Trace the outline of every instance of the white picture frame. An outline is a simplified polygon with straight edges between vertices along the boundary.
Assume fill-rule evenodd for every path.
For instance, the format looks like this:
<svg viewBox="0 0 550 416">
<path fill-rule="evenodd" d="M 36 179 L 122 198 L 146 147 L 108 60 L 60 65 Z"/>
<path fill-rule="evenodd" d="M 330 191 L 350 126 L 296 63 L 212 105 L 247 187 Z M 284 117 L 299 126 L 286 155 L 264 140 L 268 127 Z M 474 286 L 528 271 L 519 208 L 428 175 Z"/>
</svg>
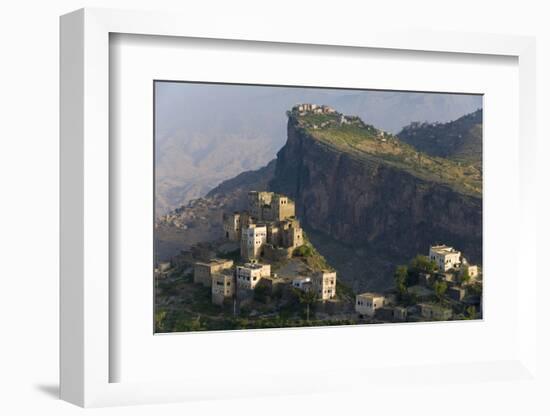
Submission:
<svg viewBox="0 0 550 416">
<path fill-rule="evenodd" d="M 497 55 L 517 57 L 519 70 L 519 156 L 520 176 L 517 259 L 522 266 L 522 278 L 518 293 L 517 320 L 522 323 L 519 327 L 517 355 L 507 360 L 465 363 L 441 362 L 437 367 L 420 365 L 414 371 L 428 381 L 446 370 L 466 380 L 469 374 L 483 373 L 489 378 L 501 375 L 518 381 L 536 377 L 536 311 L 536 270 L 530 243 L 535 240 L 535 193 L 533 188 L 535 128 L 535 40 L 529 37 L 461 33 L 401 32 L 378 29 L 312 32 L 297 28 L 287 28 L 281 32 L 276 24 L 249 28 L 242 26 L 236 34 L 230 21 L 209 28 L 187 15 L 96 9 L 83 9 L 61 17 L 61 340 L 61 398 L 81 406 L 101 406 L 190 400 L 202 398 L 247 396 L 347 389 L 357 384 L 351 368 L 342 368 L 334 377 L 338 379 L 347 378 L 348 382 L 329 386 L 305 375 L 283 373 L 271 375 L 270 382 L 254 383 L 241 380 L 228 390 L 224 380 L 213 380 L 207 376 L 179 381 L 111 382 L 110 366 L 117 357 L 110 348 L 110 274 L 109 243 L 110 211 L 110 172 L 113 168 L 109 155 L 109 35 L 115 33 L 291 44 L 436 52 L 444 54 Z M 389 375 L 385 366 L 371 370 L 371 380 Z M 402 377 L 412 369 L 401 371 L 397 368 L 390 371 L 391 377 Z"/>
</svg>

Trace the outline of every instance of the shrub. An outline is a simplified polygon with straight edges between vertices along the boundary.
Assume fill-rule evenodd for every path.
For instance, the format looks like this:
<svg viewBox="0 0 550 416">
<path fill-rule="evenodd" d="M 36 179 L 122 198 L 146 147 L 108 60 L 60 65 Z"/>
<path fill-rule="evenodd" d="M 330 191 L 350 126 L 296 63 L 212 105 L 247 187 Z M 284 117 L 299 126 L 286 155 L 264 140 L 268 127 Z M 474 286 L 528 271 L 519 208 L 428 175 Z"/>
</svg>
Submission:
<svg viewBox="0 0 550 416">
<path fill-rule="evenodd" d="M 294 256 L 303 257 L 311 257 L 313 254 L 313 250 L 311 246 L 305 245 L 303 245 L 296 248 L 293 253 Z"/>
</svg>

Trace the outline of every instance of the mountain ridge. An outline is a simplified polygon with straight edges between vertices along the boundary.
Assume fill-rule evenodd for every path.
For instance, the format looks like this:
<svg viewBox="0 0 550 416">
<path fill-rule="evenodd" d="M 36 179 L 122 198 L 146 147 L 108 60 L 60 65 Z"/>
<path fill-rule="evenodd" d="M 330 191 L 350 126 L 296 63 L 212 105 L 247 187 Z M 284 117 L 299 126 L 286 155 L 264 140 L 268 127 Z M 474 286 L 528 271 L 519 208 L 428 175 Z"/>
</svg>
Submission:
<svg viewBox="0 0 550 416">
<path fill-rule="evenodd" d="M 287 124 L 287 141 L 277 154 L 277 158 L 261 169 L 244 172 L 231 179 L 222 182 L 197 203 L 189 204 L 184 215 L 197 236 L 202 226 L 209 232 L 209 238 L 221 238 L 221 212 L 241 208 L 249 190 L 267 190 L 283 193 L 296 201 L 297 212 L 309 237 L 324 257 L 337 268 L 343 280 L 356 290 L 382 290 L 393 286 L 393 269 L 418 253 L 426 252 L 430 244 L 442 242 L 459 247 L 475 262 L 481 263 L 482 207 L 480 185 L 479 192 L 466 192 L 435 177 L 422 177 L 409 171 L 414 161 L 388 160 L 386 147 L 404 150 L 406 158 L 416 153 L 430 163 L 442 159 L 418 152 L 409 145 L 401 143 L 397 137 L 365 123 L 357 117 L 348 116 L 349 124 L 341 120 L 342 114 L 336 113 L 338 125 L 329 126 L 321 116 L 300 124 L 298 118 L 290 112 Z M 343 144 L 338 141 L 344 136 L 334 135 L 335 130 L 350 133 L 350 141 Z M 208 212 L 208 221 L 197 221 L 201 215 L 190 215 L 200 209 Z M 442 161 L 443 166 L 457 166 L 464 170 L 456 161 Z M 162 219 L 161 234 L 171 230 L 169 225 Z M 365 130 L 366 138 L 358 137 L 354 128 Z M 184 238 L 186 232 L 179 232 L 177 238 Z M 372 152 L 365 158 L 366 149 Z"/>
<path fill-rule="evenodd" d="M 474 163 L 479 168 L 481 168 L 482 162 L 482 129 L 483 113 L 482 108 L 447 123 L 412 123 L 404 127 L 397 135 L 399 139 L 419 150 L 434 156 L 447 158 L 462 162 Z"/>
</svg>

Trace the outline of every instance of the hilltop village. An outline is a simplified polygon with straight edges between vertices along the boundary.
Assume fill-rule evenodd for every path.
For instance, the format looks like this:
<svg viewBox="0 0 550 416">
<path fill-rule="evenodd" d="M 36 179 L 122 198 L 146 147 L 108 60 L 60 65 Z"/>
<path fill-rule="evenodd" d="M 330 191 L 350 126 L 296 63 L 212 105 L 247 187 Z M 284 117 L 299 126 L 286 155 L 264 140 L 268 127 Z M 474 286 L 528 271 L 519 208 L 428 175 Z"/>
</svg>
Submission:
<svg viewBox="0 0 550 416">
<path fill-rule="evenodd" d="M 225 239 L 239 243 L 240 258 L 238 263 L 228 259 L 215 258 L 205 262 L 197 262 L 194 266 L 194 282 L 212 288 L 212 303 L 222 305 L 227 301 L 247 299 L 257 287 L 265 287 L 271 292 L 278 286 L 289 286 L 313 292 L 318 300 L 324 301 L 336 298 L 336 272 L 328 269 L 315 270 L 311 267 L 305 271 L 311 274 L 307 276 L 297 270 L 295 275 L 279 275 L 272 271 L 271 263 L 279 264 L 284 263 L 296 256 L 300 256 L 300 248 L 305 246 L 304 233 L 295 214 L 295 203 L 287 197 L 271 192 L 250 191 L 248 195 L 248 211 L 224 214 L 223 223 Z"/>
<path fill-rule="evenodd" d="M 155 274 L 157 305 L 155 324 L 158 331 L 177 331 L 335 325 L 366 323 L 409 322 L 460 319 L 478 319 L 482 312 L 482 277 L 481 268 L 470 263 L 459 250 L 444 244 L 435 244 L 403 265 L 396 267 L 394 275 L 395 288 L 389 291 L 355 293 L 329 264 L 308 239 L 296 214 L 296 203 L 287 196 L 273 192 L 251 190 L 246 197 L 246 210 L 222 213 L 223 238 L 218 241 L 196 245 L 168 261 L 156 263 Z M 359 118 L 342 115 L 330 107 L 311 104 L 300 104 L 291 109 L 295 114 L 313 116 L 304 121 L 307 128 L 322 129 L 334 124 L 364 124 Z M 382 131 L 375 130 L 379 141 L 397 140 Z M 178 221 L 178 228 L 185 230 L 187 226 L 182 218 L 172 214 L 173 219 Z M 330 115 L 329 119 L 322 117 L 316 120 L 316 115 Z"/>
</svg>

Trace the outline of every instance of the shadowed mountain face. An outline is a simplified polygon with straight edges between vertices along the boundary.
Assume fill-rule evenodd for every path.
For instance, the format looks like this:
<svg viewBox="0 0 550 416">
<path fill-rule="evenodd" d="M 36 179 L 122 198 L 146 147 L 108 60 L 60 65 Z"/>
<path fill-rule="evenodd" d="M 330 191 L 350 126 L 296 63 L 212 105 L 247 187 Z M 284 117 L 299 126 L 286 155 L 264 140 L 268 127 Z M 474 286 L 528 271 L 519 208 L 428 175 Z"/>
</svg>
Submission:
<svg viewBox="0 0 550 416">
<path fill-rule="evenodd" d="M 270 185 L 271 190 L 288 195 L 296 201 L 297 212 L 317 249 L 343 274 L 342 278 L 356 290 L 378 290 L 393 286 L 392 273 L 396 265 L 407 261 L 419 253 L 427 253 L 430 244 L 443 242 L 460 248 L 470 260 L 479 264 L 482 254 L 482 219 L 481 174 L 474 166 L 434 157 L 418 152 L 391 135 L 382 136 L 380 131 L 357 120 L 352 124 L 340 125 L 336 122 L 323 128 L 309 120 L 291 115 L 288 124 L 288 141 L 278 154 L 274 178 Z M 313 122 L 325 125 L 331 119 L 326 117 Z"/>
<path fill-rule="evenodd" d="M 481 104 L 481 96 L 464 95 L 436 94 L 303 88 L 157 82 L 155 86 L 155 205 L 157 217 L 196 198 L 203 196 L 220 183 L 245 171 L 257 169 L 267 164 L 286 141 L 286 127 L 285 111 L 300 102 L 314 102 L 332 105 L 347 114 L 355 114 L 384 130 L 395 133 L 412 121 L 446 122 L 479 108 Z"/>
<path fill-rule="evenodd" d="M 456 120 L 446 123 L 412 123 L 405 127 L 401 131 L 398 135 L 399 139 L 413 146 L 417 149 L 428 154 L 463 161 L 474 163 L 481 168 L 482 152 L 482 110 L 480 109 Z"/>
</svg>

